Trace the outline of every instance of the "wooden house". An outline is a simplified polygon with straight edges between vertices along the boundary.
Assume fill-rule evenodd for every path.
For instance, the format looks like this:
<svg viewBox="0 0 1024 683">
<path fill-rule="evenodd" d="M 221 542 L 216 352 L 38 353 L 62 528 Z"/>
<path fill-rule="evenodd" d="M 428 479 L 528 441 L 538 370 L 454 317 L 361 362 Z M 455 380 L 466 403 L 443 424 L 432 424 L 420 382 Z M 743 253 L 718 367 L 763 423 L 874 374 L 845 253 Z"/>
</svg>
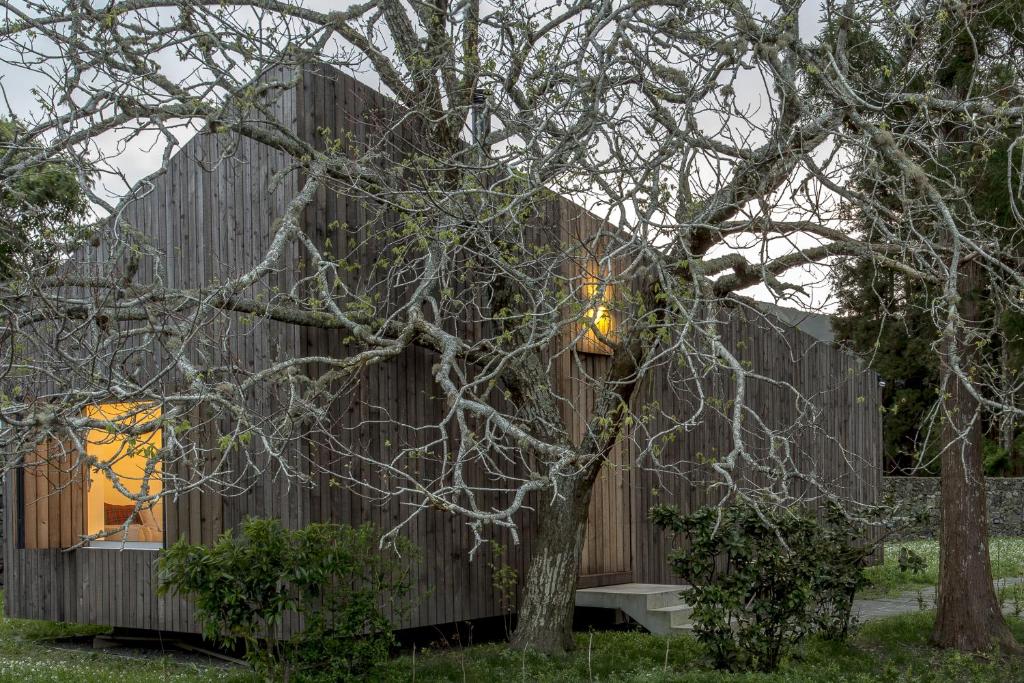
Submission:
<svg viewBox="0 0 1024 683">
<path fill-rule="evenodd" d="M 197 491 L 164 502 L 136 526 L 127 542 L 100 542 L 72 550 L 80 535 L 117 522 L 121 502 L 86 473 L 44 466 L 43 452 L 6 478 L 4 609 L 8 616 L 177 632 L 199 632 L 191 606 L 180 597 L 157 597 L 154 561 L 160 547 L 182 538 L 206 544 L 250 515 L 278 517 L 293 528 L 317 521 L 387 525 L 399 518 L 397 506 L 372 505 L 308 471 L 314 486 L 292 486 L 269 471 L 239 496 Z M 151 192 L 132 206 L 126 218 L 147 236 L 160 258 L 142 259 L 137 278 L 161 277 L 169 286 L 196 287 L 231 277 L 233 264 L 247 264 L 267 247 L 272 224 L 301 184 L 297 171 L 275 177 L 289 166 L 284 154 L 243 138 L 233 156 L 217 163 L 223 143 L 214 135 L 200 134 L 183 146 Z M 800 459 L 852 501 L 876 502 L 881 484 L 881 425 L 879 380 L 853 356 L 794 327 L 769 330 L 764 318 L 738 309 L 722 318 L 722 339 L 758 371 L 793 385 L 815 400 L 825 422 L 822 433 L 798 437 Z M 647 510 L 656 503 L 674 503 L 692 510 L 715 499 L 690 478 L 661 477 L 633 463 L 636 453 L 625 443 L 617 449 L 595 488 L 580 578 L 580 587 L 632 582 L 671 583 L 664 541 L 647 521 Z M 436 509 L 423 513 L 407 531 L 424 555 L 418 567 L 416 606 L 399 626 L 416 627 L 502 615 L 506 609 L 492 579 L 496 565 L 509 564 L 523 576 L 532 548 L 534 523 L 529 512 L 522 513 L 518 545 L 503 533 L 504 554 L 467 560 L 473 539 L 463 520 Z M 348 436 L 373 449 L 418 438 L 411 430 L 382 421 L 356 419 L 371 405 L 403 416 L 403 424 L 435 424 L 443 408 L 434 391 L 431 352 L 411 346 L 397 358 L 368 370 L 353 401 L 331 408 L 351 412 L 361 428 Z M 304 70 L 296 87 L 281 94 L 275 104 L 279 118 L 312 141 L 321 127 L 350 132 L 357 141 L 373 133 L 369 112 L 386 108 L 384 96 L 352 78 L 324 67 Z M 322 330 L 268 323 L 257 331 L 231 337 L 234 353 L 257 367 L 268 359 L 318 349 L 329 354 L 338 340 Z M 731 447 L 727 423 L 712 416 L 662 453 L 662 460 L 697 461 L 697 453 L 724 453 Z M 306 230 L 317 231 L 336 220 L 358 227 L 361 207 L 323 192 L 303 215 Z M 599 349 L 583 350 L 579 365 L 566 359 L 556 365 L 563 396 L 573 403 L 593 401 L 574 380 L 581 369 L 597 374 L 610 360 Z M 552 198 L 543 220 L 566 236 L 595 229 L 599 220 L 565 199 Z M 777 384 L 753 382 L 747 399 L 781 424 L 796 411 Z M 662 389 L 655 378 L 638 389 L 643 397 L 658 399 L 663 411 L 684 410 L 687 398 Z M 113 402 L 96 408 L 119 416 L 128 409 Z M 115 447 L 99 436 L 89 441 L 98 449 Z M 584 425 L 573 421 L 574 437 L 579 438 Z M 149 445 L 159 449 L 159 434 L 151 436 Z"/>
</svg>

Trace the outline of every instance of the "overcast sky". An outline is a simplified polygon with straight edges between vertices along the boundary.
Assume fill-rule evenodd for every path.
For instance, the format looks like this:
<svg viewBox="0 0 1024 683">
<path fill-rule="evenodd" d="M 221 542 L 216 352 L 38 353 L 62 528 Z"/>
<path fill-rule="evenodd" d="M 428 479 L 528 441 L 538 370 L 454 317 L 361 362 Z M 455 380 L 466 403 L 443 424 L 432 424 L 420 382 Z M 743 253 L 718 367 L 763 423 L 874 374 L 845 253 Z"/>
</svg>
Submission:
<svg viewBox="0 0 1024 683">
<path fill-rule="evenodd" d="M 51 74 L 0 64 L 0 86 L 4 95 L 3 115 L 8 117 L 11 113 L 30 121 L 40 110 L 32 92 L 33 88 L 46 88 L 58 74 Z M 162 145 L 153 145 L 155 138 L 141 138 L 126 144 L 121 143 L 115 134 L 96 140 L 97 147 L 107 155 L 117 150 L 115 165 L 130 183 L 159 167 Z M 791 272 L 787 280 L 806 285 L 811 297 L 803 302 L 811 308 L 829 310 L 833 308 L 830 289 L 823 281 L 822 269 L 810 268 L 801 273 Z M 767 116 L 767 95 L 759 75 L 753 72 L 740 73 L 736 86 L 738 104 L 751 106 L 762 111 L 761 117 Z M 802 38 L 809 39 L 817 33 L 819 9 L 816 3 L 806 2 L 800 13 Z M 337 10 L 353 3 L 345 0 L 303 0 L 302 4 L 316 9 Z M 169 75 L 183 78 L 187 75 L 185 66 L 168 60 L 163 65 Z M 746 294 L 771 301 L 774 297 L 762 286 L 746 290 Z M 379 89 L 380 83 L 371 71 L 354 74 L 362 81 Z M 776 4 L 763 0 L 755 0 L 754 5 L 759 10 L 769 14 L 777 9 Z M 108 180 L 104 184 L 109 195 L 114 196 L 124 191 L 124 185 Z M 182 144 L 191 134 L 178 128 L 177 134 Z M 785 251 L 785 244 L 775 246 L 776 255 Z M 0 44 L 0 56 L 7 57 L 4 47 Z M 751 255 L 757 257 L 756 249 Z"/>
</svg>

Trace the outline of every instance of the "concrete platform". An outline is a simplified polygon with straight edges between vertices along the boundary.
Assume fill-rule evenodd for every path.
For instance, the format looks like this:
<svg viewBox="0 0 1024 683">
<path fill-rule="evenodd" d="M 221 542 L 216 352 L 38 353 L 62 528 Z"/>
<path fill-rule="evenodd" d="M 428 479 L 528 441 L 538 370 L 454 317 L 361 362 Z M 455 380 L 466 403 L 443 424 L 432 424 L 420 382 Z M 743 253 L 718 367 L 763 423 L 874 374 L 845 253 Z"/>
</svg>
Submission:
<svg viewBox="0 0 1024 683">
<path fill-rule="evenodd" d="M 680 598 L 680 593 L 686 586 L 658 584 L 628 583 L 576 590 L 576 606 L 583 607 L 613 609 L 620 610 L 649 631 L 661 635 L 689 631 L 691 608 Z"/>
</svg>

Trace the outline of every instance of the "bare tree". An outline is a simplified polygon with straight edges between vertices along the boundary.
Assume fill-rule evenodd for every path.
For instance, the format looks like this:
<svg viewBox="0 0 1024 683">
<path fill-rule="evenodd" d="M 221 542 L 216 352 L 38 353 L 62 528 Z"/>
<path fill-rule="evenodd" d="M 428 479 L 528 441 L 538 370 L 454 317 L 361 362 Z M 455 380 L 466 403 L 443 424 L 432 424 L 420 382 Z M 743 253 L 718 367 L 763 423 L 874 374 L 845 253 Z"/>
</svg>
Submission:
<svg viewBox="0 0 1024 683">
<path fill-rule="evenodd" d="M 481 541 L 492 528 L 516 529 L 516 515 L 535 498 L 540 533 L 522 593 L 514 645 L 552 651 L 570 647 L 573 597 L 593 483 L 618 440 L 629 437 L 646 466 L 657 467 L 658 440 L 719 412 L 729 420 L 733 446 L 709 463 L 723 494 L 787 504 L 797 482 L 828 498 L 830 487 L 793 464 L 793 425 L 776 428 L 745 401 L 747 382 L 760 379 L 720 340 L 718 311 L 724 303 L 747 305 L 738 292 L 758 284 L 782 299 L 797 296 L 839 256 L 857 255 L 942 289 L 931 310 L 943 340 L 947 385 L 992 409 L 1019 415 L 1005 378 L 955 350 L 989 338 L 959 303 L 965 262 L 975 263 L 1003 310 L 1022 309 L 1019 232 L 988 230 L 969 213 L 958 169 L 942 163 L 947 127 L 972 146 L 1017 133 L 1022 123 L 1018 29 L 1011 19 L 985 59 L 1001 59 L 1010 73 L 1002 89 L 948 89 L 929 77 L 953 39 L 943 27 L 1001 5 L 944 3 L 826 2 L 820 27 L 800 26 L 801 1 L 763 7 L 747 2 L 436 2 L 375 0 L 327 12 L 276 0 L 222 3 L 133 0 L 105 5 L 4 2 L 3 59 L 38 76 L 37 105 L 0 158 L 2 184 L 51 158 L 74 159 L 96 207 L 91 263 L 79 252 L 57 266 L 27 268 L 0 288 L 7 383 L 39 378 L 48 390 L 5 397 L 2 440 L 10 453 L 25 453 L 49 435 L 81 452 L 84 429 L 140 435 L 162 427 L 163 488 L 123 485 L 111 468 L 92 462 L 143 509 L 159 498 L 202 487 L 241 491 L 248 473 L 272 466 L 301 481 L 296 441 L 313 441 L 337 454 L 330 474 L 368 496 L 412 501 L 393 534 L 430 506 L 460 514 Z M 128 208 L 153 187 L 181 140 L 200 129 L 218 137 L 219 164 L 247 139 L 272 149 L 284 160 L 278 180 L 299 177 L 260 253 L 222 281 L 180 288 L 140 273 L 140 261 L 159 259 L 128 217 Z M 394 358 L 410 345 L 430 349 L 446 411 L 425 445 L 387 456 L 355 450 L 336 434 L 328 406 L 358 385 L 362 368 Z M 375 142 L 358 147 L 340 131 L 325 130 L 316 145 L 296 134 L 276 106 L 300 69 L 318 63 L 371 74 L 395 102 Z M 324 329 L 345 338 L 337 357 L 290 355 L 258 368 L 239 368 L 219 341 L 241 319 Z M 342 249 L 301 229 L 304 212 L 328 192 L 365 206 L 366 224 L 393 226 L 365 240 L 387 248 L 369 272 L 353 275 L 359 243 Z M 612 360 L 602 376 L 579 373 L 596 394 L 592 411 L 568 407 L 586 426 L 581 439 L 570 435 L 565 399 L 551 382 L 553 358 L 577 363 L 581 339 L 608 348 Z M 586 203 L 606 220 L 605 227 L 567 244 L 542 235 L 536 217 L 553 190 Z M 658 408 L 635 401 L 636 387 L 653 374 L 695 397 L 692 414 L 659 414 L 659 430 L 631 429 Z M 163 164 L 113 199 L 101 187 L 120 178 L 118 151 L 141 140 Z M 966 513 L 977 522 L 943 532 L 946 552 L 962 552 L 966 534 L 984 531 L 983 482 L 971 471 L 949 471 L 975 503 Z M 109 396 L 164 408 L 127 423 L 83 411 Z M 944 569 L 940 621 L 957 606 L 946 597 L 977 592 Z M 791 385 L 779 386 L 799 408 L 796 421 L 814 426 L 813 402 Z M 441 453 L 441 475 L 428 477 L 407 465 L 425 450 Z M 979 457 L 976 440 L 967 426 L 950 432 L 950 448 Z M 1010 643 L 993 615 L 988 639 L 939 642 L 972 647 Z M 718 368 L 735 378 L 725 401 L 712 401 L 709 384 Z M 138 368 L 157 354 L 160 378 L 179 378 L 173 394 Z M 1020 175 L 1011 154 L 1005 197 L 1016 208 Z M 218 431 L 218 449 L 205 448 L 191 436 L 200 427 Z M 475 467 L 492 475 L 487 491 L 466 482 Z M 379 473 L 373 485 L 344 465 L 356 461 Z M 955 425 L 966 412 L 947 401 L 939 414 Z M 869 220 L 869 232 L 849 228 L 852 212 Z M 615 312 L 614 334 L 601 321 L 606 305 Z M 273 395 L 273 411 L 253 406 L 262 395 Z M 485 494 L 506 493 L 500 506 Z"/>
</svg>

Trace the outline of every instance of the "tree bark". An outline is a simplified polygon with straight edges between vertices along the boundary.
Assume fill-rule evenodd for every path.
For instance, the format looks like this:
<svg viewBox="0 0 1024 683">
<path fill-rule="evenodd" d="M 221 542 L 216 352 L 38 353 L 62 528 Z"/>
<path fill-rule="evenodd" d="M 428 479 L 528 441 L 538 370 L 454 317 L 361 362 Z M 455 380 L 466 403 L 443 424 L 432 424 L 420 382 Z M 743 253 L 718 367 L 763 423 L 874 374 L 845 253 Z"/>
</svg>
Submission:
<svg viewBox="0 0 1024 683">
<path fill-rule="evenodd" d="M 574 646 L 572 627 L 576 588 L 593 486 L 599 467 L 595 466 L 571 480 L 564 480 L 560 487 L 564 496 L 539 507 L 539 525 L 533 553 L 528 568 L 518 613 L 518 621 L 511 643 L 514 648 L 535 650 L 548 654 L 562 653 L 571 650 Z"/>
<path fill-rule="evenodd" d="M 1020 460 L 1015 452 L 1015 425 L 1014 414 L 1007 410 L 999 419 L 999 444 L 1006 454 L 1007 460 L 1006 476 L 1020 476 L 1022 472 Z M 1016 405 L 1014 393 L 1014 379 L 1011 364 L 1008 341 L 1004 332 L 1000 352 L 1001 388 L 1004 400 L 1011 404 Z"/>
<path fill-rule="evenodd" d="M 943 350 L 944 449 L 941 458 L 941 518 L 938 602 L 932 641 L 937 646 L 972 652 L 998 648 L 1005 651 L 1019 651 L 1019 647 L 1007 625 L 994 589 L 989 555 L 986 492 L 982 458 L 982 434 L 979 404 L 950 369 L 949 351 Z M 960 316 L 967 321 L 976 320 L 980 269 L 975 263 L 968 263 L 962 271 L 958 285 Z M 962 369 L 968 373 L 971 363 L 971 344 L 957 331 L 956 345 Z"/>
</svg>

